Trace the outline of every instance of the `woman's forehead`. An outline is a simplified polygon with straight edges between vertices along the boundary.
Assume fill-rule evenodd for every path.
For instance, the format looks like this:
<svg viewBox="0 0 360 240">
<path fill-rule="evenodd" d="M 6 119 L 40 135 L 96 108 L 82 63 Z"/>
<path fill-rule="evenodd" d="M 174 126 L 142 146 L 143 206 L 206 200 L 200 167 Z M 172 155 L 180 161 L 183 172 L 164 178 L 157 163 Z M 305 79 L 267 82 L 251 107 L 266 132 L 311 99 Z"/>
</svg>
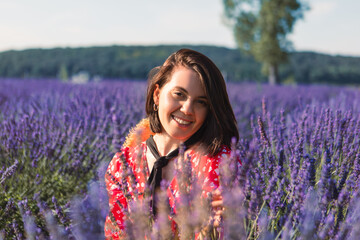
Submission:
<svg viewBox="0 0 360 240">
<path fill-rule="evenodd" d="M 181 88 L 185 90 L 190 93 L 195 93 L 199 95 L 204 95 L 205 93 L 200 79 L 197 72 L 189 68 L 183 67 L 176 67 L 173 72 L 169 80 L 166 85 L 168 85 L 168 87 L 175 88 Z"/>
</svg>

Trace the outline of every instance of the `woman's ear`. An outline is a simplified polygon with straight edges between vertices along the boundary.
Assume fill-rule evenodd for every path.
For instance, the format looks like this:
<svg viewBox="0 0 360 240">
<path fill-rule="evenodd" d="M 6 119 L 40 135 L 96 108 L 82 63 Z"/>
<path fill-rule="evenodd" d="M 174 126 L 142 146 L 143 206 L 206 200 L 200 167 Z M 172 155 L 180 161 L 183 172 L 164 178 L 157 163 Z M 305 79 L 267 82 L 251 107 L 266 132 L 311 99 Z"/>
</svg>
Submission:
<svg viewBox="0 0 360 240">
<path fill-rule="evenodd" d="M 153 99 L 155 104 L 158 105 L 159 105 L 160 89 L 158 83 L 157 85 L 156 83 L 155 88 L 153 95 Z"/>
</svg>

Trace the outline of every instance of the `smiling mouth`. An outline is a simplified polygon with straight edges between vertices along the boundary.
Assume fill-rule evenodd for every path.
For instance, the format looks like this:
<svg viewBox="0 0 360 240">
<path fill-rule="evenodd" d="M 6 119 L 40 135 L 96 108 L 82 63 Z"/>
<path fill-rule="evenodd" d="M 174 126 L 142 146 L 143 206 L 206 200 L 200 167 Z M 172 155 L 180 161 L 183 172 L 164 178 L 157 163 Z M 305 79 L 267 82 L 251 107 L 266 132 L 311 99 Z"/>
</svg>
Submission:
<svg viewBox="0 0 360 240">
<path fill-rule="evenodd" d="M 182 125 L 188 125 L 192 123 L 192 121 L 188 121 L 183 119 L 181 119 L 173 115 L 172 114 L 172 118 L 178 123 Z"/>
</svg>

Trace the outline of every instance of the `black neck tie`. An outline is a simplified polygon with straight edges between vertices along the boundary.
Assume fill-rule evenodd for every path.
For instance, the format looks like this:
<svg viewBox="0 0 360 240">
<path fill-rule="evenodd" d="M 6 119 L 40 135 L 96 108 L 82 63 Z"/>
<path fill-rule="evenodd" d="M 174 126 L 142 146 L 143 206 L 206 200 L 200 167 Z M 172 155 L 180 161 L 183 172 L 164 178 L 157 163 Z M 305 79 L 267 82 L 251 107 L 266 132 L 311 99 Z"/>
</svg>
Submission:
<svg viewBox="0 0 360 240">
<path fill-rule="evenodd" d="M 156 194 L 155 196 L 156 191 L 160 186 L 162 178 L 162 168 L 166 166 L 169 162 L 172 159 L 177 156 L 179 152 L 179 148 L 176 149 L 169 153 L 168 155 L 164 156 L 160 156 L 157 149 L 156 144 L 154 140 L 152 135 L 147 139 L 146 143 L 156 160 L 153 167 L 148 180 L 147 183 L 148 184 L 150 193 L 152 197 L 151 205 L 154 216 L 157 212 L 156 207 Z M 195 138 L 191 137 L 184 143 L 185 147 L 185 150 L 196 142 L 196 136 Z"/>
</svg>

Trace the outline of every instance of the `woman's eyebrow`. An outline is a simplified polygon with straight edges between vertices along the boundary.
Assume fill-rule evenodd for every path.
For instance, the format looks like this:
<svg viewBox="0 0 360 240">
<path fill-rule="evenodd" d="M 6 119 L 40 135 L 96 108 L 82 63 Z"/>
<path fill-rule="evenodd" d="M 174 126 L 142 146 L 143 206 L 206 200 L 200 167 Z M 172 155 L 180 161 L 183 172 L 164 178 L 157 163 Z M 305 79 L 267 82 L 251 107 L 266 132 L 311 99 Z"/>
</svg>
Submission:
<svg viewBox="0 0 360 240">
<path fill-rule="evenodd" d="M 188 94 L 188 91 L 185 89 L 179 86 L 176 86 L 175 88 L 184 92 L 187 94 Z"/>
<path fill-rule="evenodd" d="M 185 89 L 179 86 L 176 86 L 175 88 L 180 90 L 187 94 L 188 94 L 188 91 Z M 198 96 L 197 98 L 207 99 L 207 97 L 205 96 Z"/>
</svg>

